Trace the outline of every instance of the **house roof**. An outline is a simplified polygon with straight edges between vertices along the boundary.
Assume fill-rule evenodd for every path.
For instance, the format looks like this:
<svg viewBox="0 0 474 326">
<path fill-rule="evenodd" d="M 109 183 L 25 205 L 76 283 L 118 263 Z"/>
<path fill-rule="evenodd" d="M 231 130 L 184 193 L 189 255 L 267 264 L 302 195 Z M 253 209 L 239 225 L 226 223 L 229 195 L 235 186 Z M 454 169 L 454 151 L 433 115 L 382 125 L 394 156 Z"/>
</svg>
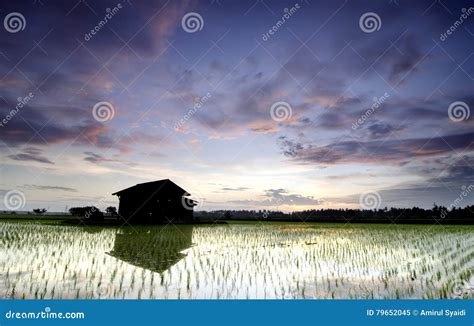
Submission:
<svg viewBox="0 0 474 326">
<path fill-rule="evenodd" d="M 119 195 L 130 192 L 142 192 L 146 193 L 151 192 L 157 192 L 163 189 L 170 188 L 174 188 L 177 192 L 181 192 L 183 196 L 187 196 L 192 195 L 177 185 L 172 181 L 168 179 L 160 180 L 149 182 L 137 184 L 133 186 L 116 192 L 111 195 Z"/>
</svg>

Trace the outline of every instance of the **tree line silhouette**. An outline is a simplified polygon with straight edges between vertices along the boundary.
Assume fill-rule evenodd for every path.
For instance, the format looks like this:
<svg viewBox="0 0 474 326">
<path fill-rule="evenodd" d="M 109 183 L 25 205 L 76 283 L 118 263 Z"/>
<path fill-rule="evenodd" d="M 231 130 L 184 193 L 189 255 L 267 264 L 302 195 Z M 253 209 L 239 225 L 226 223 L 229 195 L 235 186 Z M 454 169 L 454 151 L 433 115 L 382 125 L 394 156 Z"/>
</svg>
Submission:
<svg viewBox="0 0 474 326">
<path fill-rule="evenodd" d="M 110 206 L 106 208 L 106 210 L 105 214 L 98 208 L 94 206 L 86 206 L 84 207 L 72 207 L 69 209 L 69 213 L 74 216 L 85 219 L 97 220 L 101 220 L 106 216 L 113 217 L 117 217 L 117 211 L 116 207 Z"/>
<path fill-rule="evenodd" d="M 386 208 L 376 210 L 358 209 L 316 209 L 299 211 L 286 213 L 281 211 L 273 210 L 229 210 L 197 211 L 193 214 L 199 221 L 204 222 L 208 221 L 213 222 L 221 220 L 264 221 L 312 222 L 347 223 L 369 223 L 402 224 L 474 224 L 474 205 L 467 206 L 463 208 L 454 207 L 450 210 L 443 206 L 439 206 L 435 203 L 432 209 L 426 209 L 417 207 L 407 208 Z M 98 208 L 94 206 L 86 206 L 84 207 L 73 207 L 69 209 L 69 213 L 73 216 L 83 219 L 102 220 L 107 217 L 116 219 L 120 219 L 116 207 L 110 206 L 103 212 Z M 44 215 L 47 209 L 34 209 L 33 212 L 37 215 Z"/>
<path fill-rule="evenodd" d="M 266 221 L 319 222 L 352 223 L 419 224 L 474 224 L 474 205 L 449 210 L 445 207 L 434 204 L 433 208 L 429 209 L 425 209 L 417 207 L 409 208 L 386 208 L 374 210 L 348 209 L 325 209 L 309 210 L 287 213 L 281 211 L 261 210 L 219 210 L 207 212 L 201 211 L 195 212 L 196 217 L 214 220 L 251 220 Z"/>
</svg>

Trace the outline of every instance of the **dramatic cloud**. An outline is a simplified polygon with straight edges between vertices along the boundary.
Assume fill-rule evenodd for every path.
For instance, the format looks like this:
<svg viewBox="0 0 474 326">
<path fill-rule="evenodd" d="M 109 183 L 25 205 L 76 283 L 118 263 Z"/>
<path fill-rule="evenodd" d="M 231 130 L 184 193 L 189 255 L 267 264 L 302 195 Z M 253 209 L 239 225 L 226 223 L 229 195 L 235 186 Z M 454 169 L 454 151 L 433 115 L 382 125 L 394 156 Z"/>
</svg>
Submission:
<svg viewBox="0 0 474 326">
<path fill-rule="evenodd" d="M 271 207 L 276 208 L 280 206 L 314 206 L 321 205 L 322 201 L 311 196 L 305 196 L 298 194 L 291 193 L 285 189 L 269 189 L 264 191 L 265 192 L 261 200 L 238 200 L 232 201 L 229 203 L 240 205 L 252 205 L 262 207 Z"/>
<path fill-rule="evenodd" d="M 73 188 L 67 187 L 57 186 L 39 185 L 29 185 L 27 184 L 23 186 L 24 188 L 38 190 L 48 190 L 57 191 L 74 192 L 78 192 L 78 190 Z"/>
<path fill-rule="evenodd" d="M 0 139 L 2 143 L 10 147 L 15 147 L 26 144 L 47 146 L 64 143 L 69 144 L 77 144 L 97 146 L 103 148 L 119 145 L 114 143 L 109 134 L 110 130 L 107 126 L 96 121 L 92 120 L 91 110 L 67 108 L 68 107 L 49 107 L 28 105 L 10 120 L 7 125 L 0 129 Z M 6 116 L 12 109 L 4 105 L 0 107 L 0 114 Z M 70 111 L 70 115 L 66 114 Z"/>
<path fill-rule="evenodd" d="M 402 44 L 398 46 L 398 50 L 395 54 L 391 59 L 392 65 L 390 72 L 389 79 L 394 82 L 397 81 L 402 82 L 404 78 L 416 68 L 417 64 L 419 64 L 423 56 L 418 44 L 414 37 L 409 35 L 403 39 Z"/>
<path fill-rule="evenodd" d="M 99 154 L 98 154 L 91 152 L 85 152 L 83 153 L 87 156 L 84 159 L 84 160 L 92 163 L 97 164 L 105 162 L 119 162 L 119 160 L 107 158 Z"/>
<path fill-rule="evenodd" d="M 251 188 L 243 187 L 222 187 L 221 190 L 226 191 L 243 191 L 248 190 Z"/>
<path fill-rule="evenodd" d="M 0 30 L 0 146 L 5 165 L 1 187 L 15 189 L 31 182 L 32 177 L 44 178 L 33 183 L 47 185 L 52 179 L 57 187 L 81 189 L 78 180 L 90 178 L 84 164 L 96 172 L 103 169 L 103 176 L 89 181 L 97 198 L 107 192 L 111 180 L 118 180 L 125 185 L 149 181 L 156 178 L 169 178 L 193 185 L 212 203 L 227 199 L 244 208 L 271 206 L 297 207 L 319 205 L 321 201 L 310 196 L 321 183 L 332 193 L 341 192 L 337 184 L 325 185 L 326 180 L 343 180 L 355 188 L 367 183 L 404 204 L 403 193 L 409 189 L 412 197 L 405 202 L 428 204 L 429 196 L 450 198 L 456 194 L 443 192 L 443 188 L 457 189 L 471 180 L 474 118 L 472 39 L 468 20 L 445 41 L 440 41 L 440 33 L 449 28 L 462 9 L 472 5 L 468 1 L 399 3 L 334 2 L 318 1 L 305 2 L 297 15 L 264 42 L 260 34 L 275 24 L 275 18 L 295 3 L 277 1 L 255 6 L 245 2 L 159 1 L 149 2 L 121 2 L 122 8 L 104 25 L 101 20 L 105 13 L 118 3 L 39 1 L 28 2 L 12 1 L 2 4 L 2 13 L 21 12 L 27 20 L 26 29 L 18 34 Z M 381 18 L 380 30 L 367 34 L 359 27 L 359 18 L 365 12 L 376 12 Z M 204 27 L 192 34 L 181 26 L 181 18 L 190 10 L 203 16 Z M 284 101 L 290 107 L 282 119 L 272 115 L 272 105 Z M 453 102 L 464 102 L 464 117 L 454 119 L 449 109 Z M 279 189 L 294 179 L 308 196 Z M 98 116 L 93 107 L 101 101 L 111 104 L 108 117 Z M 260 198 L 245 200 L 250 192 L 267 189 Z M 56 202 L 57 198 L 46 194 L 43 200 L 48 203 Z M 365 171 L 370 169 L 370 180 L 360 181 Z M 206 188 L 201 186 L 213 181 L 220 184 Z M 61 209 L 69 203 L 64 201 L 56 205 Z M 325 167 L 328 175 L 313 167 Z M 247 183 L 235 183 L 236 175 Z M 87 36 L 98 25 L 99 32 Z M 382 189 L 386 183 L 396 187 Z M 422 186 L 425 192 L 413 190 Z"/>
<path fill-rule="evenodd" d="M 375 138 L 386 136 L 391 134 L 394 132 L 400 131 L 404 129 L 404 127 L 397 127 L 390 124 L 382 123 L 377 123 L 370 125 L 368 128 L 369 131 L 371 136 Z"/>
<path fill-rule="evenodd" d="M 85 154 L 84 160 L 91 163 L 101 165 L 99 164 L 108 163 L 118 163 L 123 164 L 130 167 L 137 166 L 137 164 L 123 159 L 117 158 L 119 156 L 115 155 L 112 155 L 112 158 L 106 157 L 100 154 L 99 154 L 92 152 L 88 151 L 83 153 Z"/>
<path fill-rule="evenodd" d="M 268 197 L 271 203 L 276 203 L 279 205 L 294 205 L 298 206 L 305 205 L 321 205 L 321 200 L 313 198 L 311 195 L 306 197 L 298 194 L 290 194 L 287 190 L 283 189 L 270 189 L 265 191 L 266 192 L 265 196 Z"/>
<path fill-rule="evenodd" d="M 31 161 L 49 164 L 54 164 L 54 163 L 44 156 L 42 154 L 42 150 L 32 147 L 28 147 L 30 148 L 25 148 L 22 153 L 7 156 L 11 159 L 18 161 Z"/>
<path fill-rule="evenodd" d="M 472 146 L 474 141 L 474 132 L 464 134 L 440 136 L 435 136 L 431 138 L 422 138 L 379 140 L 362 142 L 342 140 L 342 141 L 322 146 L 310 144 L 305 144 L 291 140 L 284 136 L 280 137 L 280 146 L 284 155 L 298 162 L 320 164 L 355 163 L 403 164 L 412 159 L 435 156 L 452 152 L 458 150 L 462 151 L 467 150 L 473 150 Z"/>
</svg>

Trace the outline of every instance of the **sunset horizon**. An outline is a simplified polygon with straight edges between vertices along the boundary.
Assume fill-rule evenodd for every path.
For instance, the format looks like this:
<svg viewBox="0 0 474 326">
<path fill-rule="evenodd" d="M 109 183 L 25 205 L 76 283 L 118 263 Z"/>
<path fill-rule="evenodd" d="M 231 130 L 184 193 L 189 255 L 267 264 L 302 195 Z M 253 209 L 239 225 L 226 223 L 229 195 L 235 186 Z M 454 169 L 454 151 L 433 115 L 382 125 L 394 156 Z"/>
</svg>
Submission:
<svg viewBox="0 0 474 326">
<path fill-rule="evenodd" d="M 40 207 L 52 212 L 63 212 L 73 206 L 118 206 L 118 201 L 111 193 L 141 183 L 169 178 L 184 188 L 200 203 L 194 210 L 277 210 L 286 212 L 332 208 L 432 208 L 434 203 L 447 207 L 465 207 L 473 204 L 474 124 L 469 109 L 473 107 L 474 56 L 472 52 L 474 9 L 466 3 L 419 2 L 408 5 L 402 1 L 364 2 L 333 1 L 316 4 L 305 1 L 290 3 L 256 1 L 162 2 L 140 3 L 135 1 L 59 3 L 52 0 L 33 3 L 4 3 L 3 10 L 20 14 L 8 17 L 21 25 L 10 25 L 5 16 L 0 47 L 0 103 L 2 160 L 0 190 L 2 210 L 30 211 Z M 362 204 L 367 193 L 376 199 L 376 205 L 367 207 Z M 5 205 L 9 200 L 20 198 L 20 206 Z"/>
</svg>

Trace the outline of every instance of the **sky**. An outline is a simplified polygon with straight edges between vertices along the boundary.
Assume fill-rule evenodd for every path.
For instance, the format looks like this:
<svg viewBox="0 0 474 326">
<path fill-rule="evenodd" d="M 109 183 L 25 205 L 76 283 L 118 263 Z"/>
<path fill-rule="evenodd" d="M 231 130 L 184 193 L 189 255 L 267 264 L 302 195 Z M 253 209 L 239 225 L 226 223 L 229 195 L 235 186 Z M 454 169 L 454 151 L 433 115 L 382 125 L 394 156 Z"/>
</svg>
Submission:
<svg viewBox="0 0 474 326">
<path fill-rule="evenodd" d="M 1 2 L 0 10 L 0 68 L 0 209 L 29 210 L 40 207 L 59 212 L 73 206 L 92 205 L 102 208 L 119 203 L 112 193 L 139 183 L 169 178 L 199 200 L 198 210 L 231 209 L 275 209 L 286 211 L 327 208 L 432 207 L 434 202 L 447 206 L 473 205 L 474 123 L 470 110 L 474 107 L 474 9 L 469 1 L 254 1 L 67 1 L 33 0 Z"/>
</svg>

